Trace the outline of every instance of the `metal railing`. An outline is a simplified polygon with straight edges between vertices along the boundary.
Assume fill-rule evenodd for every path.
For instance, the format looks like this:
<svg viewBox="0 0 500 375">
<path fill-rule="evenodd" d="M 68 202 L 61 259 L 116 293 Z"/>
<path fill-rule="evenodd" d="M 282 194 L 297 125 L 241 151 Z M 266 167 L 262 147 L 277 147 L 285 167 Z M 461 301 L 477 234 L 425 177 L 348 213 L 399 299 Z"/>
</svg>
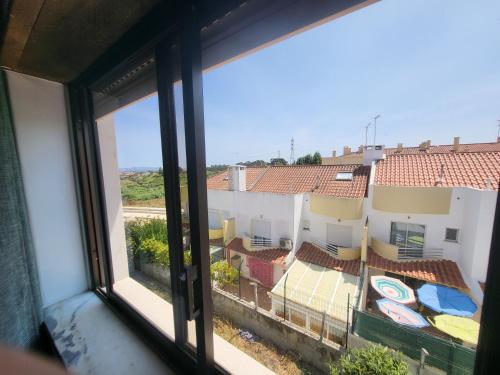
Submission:
<svg viewBox="0 0 500 375">
<path fill-rule="evenodd" d="M 244 233 L 244 236 L 250 239 L 250 243 L 251 247 L 256 247 L 254 248 L 263 247 L 279 247 L 279 241 L 274 240 L 266 238 L 255 238 L 255 237 L 248 234 L 249 233 Z"/>
<path fill-rule="evenodd" d="M 339 246 L 335 244 L 324 241 L 318 240 L 319 239 L 314 239 L 310 241 L 316 246 L 330 253 L 335 256 L 338 256 L 338 250 L 340 246 Z"/>
<path fill-rule="evenodd" d="M 422 258 L 441 259 L 443 256 L 443 249 L 421 248 L 399 248 L 398 253 L 398 259 L 402 260 L 407 259 L 418 259 Z"/>
</svg>

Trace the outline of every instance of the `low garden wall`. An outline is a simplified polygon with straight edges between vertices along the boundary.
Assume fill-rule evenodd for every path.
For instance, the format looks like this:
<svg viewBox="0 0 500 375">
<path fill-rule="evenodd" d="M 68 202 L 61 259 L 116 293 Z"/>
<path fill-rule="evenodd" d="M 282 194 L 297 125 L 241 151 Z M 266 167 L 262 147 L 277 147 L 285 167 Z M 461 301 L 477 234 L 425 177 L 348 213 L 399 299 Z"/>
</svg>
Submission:
<svg viewBox="0 0 500 375">
<path fill-rule="evenodd" d="M 214 309 L 215 313 L 224 318 L 232 322 L 237 326 L 251 331 L 258 336 L 267 340 L 284 350 L 289 350 L 298 353 L 303 361 L 325 372 L 329 372 L 329 363 L 339 358 L 342 352 L 341 346 L 336 347 L 319 341 L 319 337 L 304 331 L 279 317 L 263 309 L 255 309 L 253 305 L 245 301 L 239 299 L 231 294 L 218 289 L 213 289 L 212 293 Z"/>
</svg>

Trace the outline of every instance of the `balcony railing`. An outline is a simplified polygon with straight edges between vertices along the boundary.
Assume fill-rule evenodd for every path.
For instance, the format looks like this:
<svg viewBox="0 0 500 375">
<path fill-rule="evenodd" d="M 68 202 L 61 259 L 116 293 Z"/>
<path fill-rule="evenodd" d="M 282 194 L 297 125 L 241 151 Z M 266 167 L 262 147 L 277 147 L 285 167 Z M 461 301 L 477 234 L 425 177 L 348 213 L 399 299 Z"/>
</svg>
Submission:
<svg viewBox="0 0 500 375">
<path fill-rule="evenodd" d="M 332 255 L 337 256 L 338 254 L 338 250 L 339 246 L 334 244 L 323 241 L 317 239 L 313 239 L 311 242 L 316 246 L 322 249 L 331 253 Z"/>
<path fill-rule="evenodd" d="M 402 260 L 409 259 L 441 259 L 443 256 L 443 249 L 430 249 L 428 248 L 424 249 L 412 248 L 399 248 L 398 253 L 398 259 Z"/>
<path fill-rule="evenodd" d="M 246 243 L 249 243 L 251 248 L 273 247 L 278 247 L 280 246 L 279 241 L 273 240 L 266 238 L 256 238 L 253 236 L 251 236 L 247 233 L 244 234 L 245 241 L 249 241 Z"/>
</svg>

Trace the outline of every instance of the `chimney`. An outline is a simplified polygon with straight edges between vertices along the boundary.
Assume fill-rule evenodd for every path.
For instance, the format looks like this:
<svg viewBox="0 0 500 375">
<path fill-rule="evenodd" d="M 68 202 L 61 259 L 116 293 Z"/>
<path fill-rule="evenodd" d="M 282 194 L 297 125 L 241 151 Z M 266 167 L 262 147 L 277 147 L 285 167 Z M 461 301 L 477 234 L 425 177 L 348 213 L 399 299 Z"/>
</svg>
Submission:
<svg viewBox="0 0 500 375">
<path fill-rule="evenodd" d="M 361 144 L 358 148 L 358 153 L 362 153 L 364 148 L 363 144 L 362 146 Z"/>
<path fill-rule="evenodd" d="M 500 143 L 500 136 L 498 136 L 497 139 L 497 143 Z"/>
<path fill-rule="evenodd" d="M 228 168 L 228 180 L 229 190 L 234 191 L 246 191 L 246 166 L 235 165 L 237 166 L 232 166 Z"/>
<path fill-rule="evenodd" d="M 431 140 L 427 140 L 427 147 L 428 149 L 431 145 Z"/>
<path fill-rule="evenodd" d="M 419 147 L 420 151 L 424 151 L 427 150 L 428 146 L 428 145 L 427 141 L 423 141 L 425 142 L 420 143 Z"/>
<path fill-rule="evenodd" d="M 401 153 L 403 150 L 403 143 L 398 143 L 397 146 L 397 152 Z"/>
<path fill-rule="evenodd" d="M 348 146 L 344 146 L 343 151 L 343 155 L 347 155 L 351 154 L 351 148 Z"/>
<path fill-rule="evenodd" d="M 336 150 L 333 150 L 332 153 L 332 157 L 336 157 Z"/>
<path fill-rule="evenodd" d="M 459 151 L 460 141 L 460 137 L 454 137 L 453 144 L 453 151 Z"/>
</svg>

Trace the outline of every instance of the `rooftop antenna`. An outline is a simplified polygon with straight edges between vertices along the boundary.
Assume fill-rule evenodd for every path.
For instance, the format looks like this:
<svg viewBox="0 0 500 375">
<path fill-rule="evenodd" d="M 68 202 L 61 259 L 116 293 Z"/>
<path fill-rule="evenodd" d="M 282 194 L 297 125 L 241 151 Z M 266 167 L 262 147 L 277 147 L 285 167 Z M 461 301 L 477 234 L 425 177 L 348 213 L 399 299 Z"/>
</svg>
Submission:
<svg viewBox="0 0 500 375">
<path fill-rule="evenodd" d="M 294 140 L 292 136 L 291 140 L 290 151 L 290 157 L 289 164 L 293 164 L 295 163 L 294 154 Z"/>
<path fill-rule="evenodd" d="M 374 125 L 374 129 L 373 144 L 375 147 L 376 143 L 376 131 L 377 119 L 381 117 L 381 115 L 379 114 L 374 117 L 373 116 Z"/>
<path fill-rule="evenodd" d="M 367 146 L 368 130 L 369 126 L 370 128 L 371 122 L 369 122 L 365 127 L 365 147 Z"/>
<path fill-rule="evenodd" d="M 498 124 L 497 138 L 497 140 L 499 136 L 500 138 L 500 119 L 497 120 Z"/>
</svg>

